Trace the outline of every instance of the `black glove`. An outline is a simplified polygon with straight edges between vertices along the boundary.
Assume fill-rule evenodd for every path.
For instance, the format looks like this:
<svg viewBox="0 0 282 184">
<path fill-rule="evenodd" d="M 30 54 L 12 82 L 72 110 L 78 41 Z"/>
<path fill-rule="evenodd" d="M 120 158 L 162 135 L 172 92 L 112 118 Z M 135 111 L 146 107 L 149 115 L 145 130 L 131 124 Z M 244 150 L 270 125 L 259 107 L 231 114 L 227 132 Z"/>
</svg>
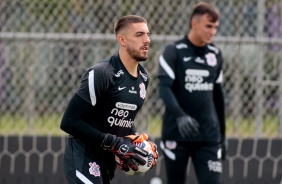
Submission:
<svg viewBox="0 0 282 184">
<path fill-rule="evenodd" d="M 197 136 L 199 132 L 199 125 L 197 121 L 191 117 L 189 116 L 183 116 L 178 118 L 177 119 L 178 129 L 182 138 L 193 138 Z"/>
<path fill-rule="evenodd" d="M 226 158 L 227 152 L 228 142 L 226 140 L 222 140 L 221 142 L 220 140 L 221 152 L 221 159 L 224 161 Z"/>
<path fill-rule="evenodd" d="M 154 142 L 150 141 L 147 134 L 145 133 L 141 133 L 143 134 L 138 135 L 138 139 L 134 138 L 133 143 L 140 143 L 144 141 L 145 140 L 149 143 L 151 147 L 153 152 L 153 156 L 152 165 L 150 169 L 152 169 L 155 165 L 156 167 L 158 155 L 157 146 Z M 118 164 L 118 167 L 122 170 L 127 172 L 128 171 L 128 167 L 127 164 L 123 163 L 124 164 Z M 136 135 L 132 135 L 130 136 L 134 136 Z"/>
<path fill-rule="evenodd" d="M 143 134 L 138 134 L 138 137 L 136 138 L 134 138 L 133 142 L 136 143 L 140 143 L 144 141 L 145 140 L 149 143 L 152 149 L 153 153 L 153 165 L 152 163 L 151 170 L 157 163 L 158 156 L 157 145 L 155 143 L 150 140 L 149 139 L 148 135 L 145 133 L 141 133 Z"/>
<path fill-rule="evenodd" d="M 101 147 L 104 149 L 112 151 L 119 159 L 121 163 L 120 165 L 122 165 L 122 169 L 125 171 L 129 171 L 129 166 L 133 171 L 137 171 L 138 169 L 136 162 L 142 166 L 146 164 L 146 161 L 139 156 L 138 155 L 138 154 L 142 156 L 147 156 L 148 152 L 138 147 L 133 144 L 134 141 L 140 138 L 140 136 L 136 135 L 131 135 L 123 137 L 117 137 L 113 135 L 109 134 L 106 134 L 102 143 Z"/>
</svg>

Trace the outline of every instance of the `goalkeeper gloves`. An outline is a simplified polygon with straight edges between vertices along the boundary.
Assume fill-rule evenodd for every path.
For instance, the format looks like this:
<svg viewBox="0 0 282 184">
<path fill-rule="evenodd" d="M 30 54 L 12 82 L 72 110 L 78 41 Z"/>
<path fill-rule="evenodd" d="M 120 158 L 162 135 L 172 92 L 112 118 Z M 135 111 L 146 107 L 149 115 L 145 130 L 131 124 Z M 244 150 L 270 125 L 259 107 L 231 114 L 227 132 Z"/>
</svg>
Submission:
<svg viewBox="0 0 282 184">
<path fill-rule="evenodd" d="M 118 158 L 121 162 L 122 168 L 125 171 L 129 171 L 128 165 L 133 171 L 138 171 L 138 167 L 135 162 L 136 162 L 141 165 L 145 165 L 146 161 L 139 156 L 138 155 L 138 154 L 142 156 L 147 156 L 148 152 L 138 147 L 133 144 L 134 141 L 142 142 L 145 138 L 139 135 L 131 135 L 123 137 L 117 137 L 113 135 L 109 134 L 106 134 L 103 141 L 101 146 L 103 149 L 112 151 Z"/>
<path fill-rule="evenodd" d="M 197 121 L 193 118 L 187 115 L 185 116 L 184 116 L 177 118 L 177 121 L 178 129 L 182 138 L 186 139 L 189 138 L 194 138 L 198 135 L 199 131 L 199 125 Z"/>
<path fill-rule="evenodd" d="M 153 162 L 151 168 L 152 169 L 157 163 L 158 153 L 157 149 L 157 145 L 153 142 L 150 140 L 149 139 L 147 134 L 143 133 L 141 134 L 140 135 L 140 136 L 137 140 L 139 140 L 139 142 L 144 142 L 142 141 L 145 140 L 150 144 L 152 152 L 153 152 Z M 137 142 L 136 139 L 134 142 Z M 141 141 L 140 140 L 141 138 Z"/>
<path fill-rule="evenodd" d="M 151 141 L 149 139 L 148 142 L 151 146 L 153 153 L 153 159 L 154 157 L 153 163 L 151 167 L 151 170 L 157 163 L 158 153 L 157 149 L 157 145 Z"/>
</svg>

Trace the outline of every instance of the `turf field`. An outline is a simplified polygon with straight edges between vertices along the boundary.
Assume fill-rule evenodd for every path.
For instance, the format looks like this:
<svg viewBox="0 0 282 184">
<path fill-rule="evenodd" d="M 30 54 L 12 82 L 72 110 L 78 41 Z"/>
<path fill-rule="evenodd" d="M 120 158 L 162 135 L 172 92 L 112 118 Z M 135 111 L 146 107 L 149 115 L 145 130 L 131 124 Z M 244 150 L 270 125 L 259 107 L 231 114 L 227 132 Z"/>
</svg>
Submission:
<svg viewBox="0 0 282 184">
<path fill-rule="evenodd" d="M 3 135 L 64 135 L 65 133 L 60 130 L 59 126 L 61 119 L 62 115 L 58 114 L 53 114 L 38 116 L 18 116 L 5 114 L 0 116 L 0 134 Z M 227 118 L 227 137 L 254 137 L 257 133 L 266 137 L 276 137 L 278 134 L 279 126 L 279 122 L 277 117 L 273 116 L 269 116 L 262 119 L 261 129 L 258 129 L 255 119 L 250 118 L 246 118 L 238 120 Z M 160 137 L 161 127 L 161 117 L 153 117 L 148 119 L 148 128 L 147 133 L 151 136 L 156 137 Z"/>
</svg>

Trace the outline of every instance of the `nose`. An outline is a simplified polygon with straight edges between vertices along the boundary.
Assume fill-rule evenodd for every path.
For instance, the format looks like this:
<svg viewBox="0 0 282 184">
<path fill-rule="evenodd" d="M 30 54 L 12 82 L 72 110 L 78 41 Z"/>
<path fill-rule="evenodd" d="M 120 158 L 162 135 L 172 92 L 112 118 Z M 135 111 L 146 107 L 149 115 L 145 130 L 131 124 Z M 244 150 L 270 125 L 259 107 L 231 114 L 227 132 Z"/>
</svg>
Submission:
<svg viewBox="0 0 282 184">
<path fill-rule="evenodd" d="M 149 35 L 145 35 L 144 42 L 145 43 L 150 43 L 150 39 Z"/>
<path fill-rule="evenodd" d="M 214 36 L 216 34 L 217 30 L 216 28 L 213 28 L 211 31 L 212 36 Z"/>
</svg>

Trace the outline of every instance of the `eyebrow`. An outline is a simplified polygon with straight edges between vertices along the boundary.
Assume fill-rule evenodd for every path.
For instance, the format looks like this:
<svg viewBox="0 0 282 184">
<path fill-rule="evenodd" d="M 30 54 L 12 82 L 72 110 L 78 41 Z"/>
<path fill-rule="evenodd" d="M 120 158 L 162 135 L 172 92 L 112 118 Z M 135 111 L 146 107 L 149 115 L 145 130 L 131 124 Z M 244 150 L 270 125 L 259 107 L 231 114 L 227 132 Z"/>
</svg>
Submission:
<svg viewBox="0 0 282 184">
<path fill-rule="evenodd" d="M 134 33 L 136 34 L 150 34 L 150 32 L 138 31 L 136 32 Z"/>
</svg>

